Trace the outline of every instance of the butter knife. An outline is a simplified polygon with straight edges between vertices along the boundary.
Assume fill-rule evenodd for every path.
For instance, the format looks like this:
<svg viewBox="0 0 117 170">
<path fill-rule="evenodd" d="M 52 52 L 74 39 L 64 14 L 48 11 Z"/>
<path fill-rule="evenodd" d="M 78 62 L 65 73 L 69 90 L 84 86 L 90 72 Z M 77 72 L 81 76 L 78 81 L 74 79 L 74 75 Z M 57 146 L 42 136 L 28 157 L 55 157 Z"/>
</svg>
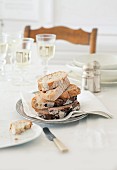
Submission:
<svg viewBox="0 0 117 170">
<path fill-rule="evenodd" d="M 43 130 L 46 136 L 49 140 L 54 142 L 58 149 L 62 152 L 67 152 L 68 150 L 68 149 L 59 139 L 55 137 L 47 127 L 44 127 Z"/>
</svg>

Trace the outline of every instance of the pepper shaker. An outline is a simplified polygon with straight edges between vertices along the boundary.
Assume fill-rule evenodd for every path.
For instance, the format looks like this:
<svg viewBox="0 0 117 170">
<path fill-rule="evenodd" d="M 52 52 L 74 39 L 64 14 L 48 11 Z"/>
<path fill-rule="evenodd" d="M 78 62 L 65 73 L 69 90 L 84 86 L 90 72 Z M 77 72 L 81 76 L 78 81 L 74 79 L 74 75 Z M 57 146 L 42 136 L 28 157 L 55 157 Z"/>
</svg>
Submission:
<svg viewBox="0 0 117 170">
<path fill-rule="evenodd" d="M 88 90 L 92 92 L 94 92 L 94 68 L 92 63 L 89 63 L 83 66 L 82 83 L 82 89 L 84 90 Z"/>
<path fill-rule="evenodd" d="M 100 66 L 99 62 L 97 61 L 93 61 L 94 73 L 94 92 L 100 92 L 101 90 L 101 84 L 100 86 L 101 79 Z"/>
</svg>

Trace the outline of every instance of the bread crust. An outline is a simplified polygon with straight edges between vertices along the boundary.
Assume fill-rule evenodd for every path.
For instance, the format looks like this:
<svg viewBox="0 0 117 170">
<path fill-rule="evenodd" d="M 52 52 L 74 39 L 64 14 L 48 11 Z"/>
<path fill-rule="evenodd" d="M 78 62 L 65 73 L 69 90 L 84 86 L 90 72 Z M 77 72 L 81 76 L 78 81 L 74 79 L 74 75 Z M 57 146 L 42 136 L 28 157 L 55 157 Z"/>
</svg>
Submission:
<svg viewBox="0 0 117 170">
<path fill-rule="evenodd" d="M 47 75 L 43 77 L 38 80 L 38 89 L 41 91 L 45 92 L 49 90 L 51 90 L 58 87 L 58 86 L 62 86 L 63 82 L 64 84 L 66 80 L 68 83 L 67 73 L 63 71 L 57 71 L 59 72 L 55 72 Z"/>
<path fill-rule="evenodd" d="M 81 91 L 79 87 L 78 87 L 74 84 L 70 84 L 67 89 L 63 92 L 59 98 L 63 99 L 63 100 L 72 98 L 72 97 L 76 96 L 81 93 Z"/>
</svg>

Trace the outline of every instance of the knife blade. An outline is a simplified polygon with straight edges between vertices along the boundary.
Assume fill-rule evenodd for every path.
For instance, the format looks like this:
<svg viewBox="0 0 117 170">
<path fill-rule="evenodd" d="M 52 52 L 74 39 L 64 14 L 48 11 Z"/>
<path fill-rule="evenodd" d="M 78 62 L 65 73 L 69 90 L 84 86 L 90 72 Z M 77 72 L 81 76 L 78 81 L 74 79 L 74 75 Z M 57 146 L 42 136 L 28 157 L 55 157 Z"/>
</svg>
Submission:
<svg viewBox="0 0 117 170">
<path fill-rule="evenodd" d="M 49 129 L 50 128 L 44 127 L 43 130 L 46 136 L 49 140 L 54 142 L 58 149 L 62 152 L 67 152 L 68 150 L 68 149 L 57 137 L 53 134 L 52 133 Z"/>
</svg>

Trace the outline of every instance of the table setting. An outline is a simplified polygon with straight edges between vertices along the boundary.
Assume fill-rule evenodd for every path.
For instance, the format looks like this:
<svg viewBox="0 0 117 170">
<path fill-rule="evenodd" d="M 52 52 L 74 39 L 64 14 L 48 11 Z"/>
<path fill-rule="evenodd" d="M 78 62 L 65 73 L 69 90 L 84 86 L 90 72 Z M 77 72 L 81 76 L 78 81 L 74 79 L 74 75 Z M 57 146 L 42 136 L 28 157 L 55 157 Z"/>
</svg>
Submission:
<svg viewBox="0 0 117 170">
<path fill-rule="evenodd" d="M 51 65 L 50 61 L 48 67 L 48 61 L 52 58 L 56 61 L 55 37 L 50 37 L 37 35 L 37 41 L 35 44 L 33 39 L 26 39 L 22 37 L 15 47 L 12 57 L 12 63 L 6 63 L 4 67 L 10 66 L 12 73 L 8 75 L 7 70 L 0 81 L 1 106 L 0 109 L 0 147 L 1 165 L 0 169 L 11 170 L 37 169 L 39 168 L 44 169 L 65 169 L 69 170 L 74 169 L 88 170 L 99 169 L 105 170 L 109 169 L 116 170 L 117 166 L 116 160 L 117 152 L 117 131 L 117 113 L 116 103 L 117 89 L 116 85 L 117 81 L 117 59 L 116 55 L 106 54 L 88 54 L 82 55 L 78 54 L 77 58 L 72 58 L 70 63 L 67 62 L 67 57 L 62 59 L 66 61 L 66 65 Z M 92 91 L 88 85 L 88 89 L 82 89 L 82 82 L 83 66 L 96 61 L 100 64 L 100 79 L 99 83 L 100 87 L 99 91 Z M 34 106 L 32 104 L 34 98 L 36 102 Z M 31 123 L 31 125 L 26 128 L 27 123 Z M 9 163 L 5 164 L 7 156 L 8 162 Z M 37 62 L 37 59 L 40 59 L 41 63 Z M 35 58 L 32 57 L 36 54 Z"/>
<path fill-rule="evenodd" d="M 117 82 L 117 56 L 115 55 L 108 54 L 104 54 L 96 53 L 98 54 L 93 54 L 79 55 L 76 59 L 74 58 L 72 62 L 73 63 L 67 64 L 67 67 L 69 71 L 69 75 L 70 77 L 78 80 L 81 81 L 81 79 L 83 72 L 83 68 L 82 70 L 84 64 L 90 63 L 94 61 L 98 61 L 100 64 L 101 80 L 101 84 L 116 84 Z"/>
</svg>

